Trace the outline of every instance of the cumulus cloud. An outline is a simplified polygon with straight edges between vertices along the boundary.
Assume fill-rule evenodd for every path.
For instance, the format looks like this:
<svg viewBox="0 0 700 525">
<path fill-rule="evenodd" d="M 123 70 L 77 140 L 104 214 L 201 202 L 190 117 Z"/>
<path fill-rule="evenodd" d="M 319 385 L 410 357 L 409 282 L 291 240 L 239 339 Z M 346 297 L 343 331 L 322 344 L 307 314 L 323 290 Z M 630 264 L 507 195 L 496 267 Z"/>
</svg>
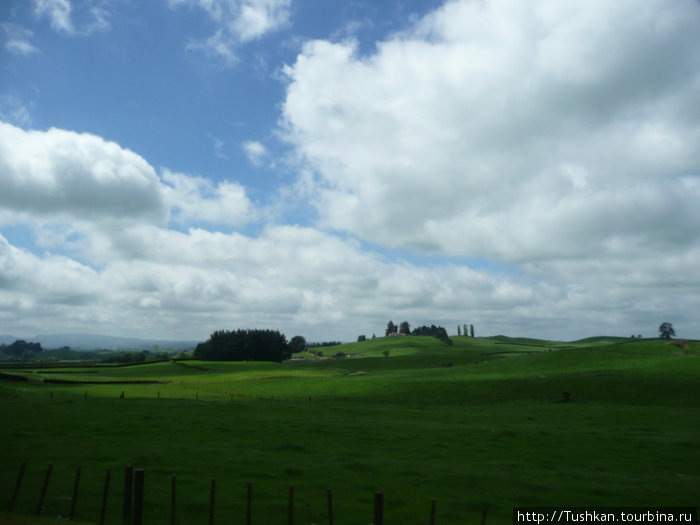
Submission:
<svg viewBox="0 0 700 525">
<path fill-rule="evenodd" d="M 697 179 L 700 168 L 700 124 L 692 116 L 700 99 L 700 35 L 696 29 L 700 9 L 695 2 L 638 1 L 544 2 L 475 2 L 451 1 L 404 32 L 380 43 L 373 55 L 360 56 L 353 42 L 311 41 L 286 71 L 289 81 L 282 119 L 288 138 L 304 161 L 318 175 L 317 198 L 321 224 L 388 246 L 409 247 L 426 252 L 484 256 L 521 263 L 544 257 L 580 257 L 591 251 L 606 253 L 617 243 L 633 243 L 639 248 L 681 249 L 698 241 Z"/>
<path fill-rule="evenodd" d="M 47 131 L 28 131 L 0 121 L 0 171 L 3 175 L 0 179 L 0 207 L 18 214 L 30 214 L 38 216 L 53 216 L 68 214 L 74 218 L 115 217 L 165 217 L 165 210 L 160 190 L 158 177 L 152 167 L 140 156 L 100 137 L 52 128 Z"/>
<path fill-rule="evenodd" d="M 213 329 L 243 327 L 279 328 L 291 335 L 352 340 L 360 334 L 380 333 L 388 320 L 446 325 L 474 323 L 478 334 L 513 333 L 551 337 L 641 333 L 649 336 L 662 320 L 672 320 L 679 334 L 697 333 L 700 289 L 696 271 L 700 262 L 700 124 L 696 118 L 700 89 L 700 38 L 695 28 L 700 9 L 696 2 L 516 1 L 451 1 L 362 56 L 353 42 L 308 41 L 296 61 L 285 69 L 288 82 L 282 117 L 283 130 L 298 156 L 300 177 L 290 189 L 317 208 L 318 223 L 312 226 L 263 224 L 255 235 L 239 228 L 262 216 L 240 183 L 154 168 L 139 155 L 101 137 L 59 129 L 26 130 L 27 122 L 0 123 L 0 224 L 20 224 L 32 232 L 37 254 L 0 235 L 0 322 L 32 332 L 99 326 L 105 332 L 204 339 Z M 171 0 L 170 4 L 202 7 L 217 27 L 211 43 L 235 60 L 235 47 L 279 25 L 262 21 L 243 34 L 236 27 L 246 5 L 260 10 L 279 8 L 285 21 L 289 2 Z M 440 255 L 426 265 L 379 254 L 392 247 Z M 268 157 L 263 144 L 252 141 L 242 145 L 252 164 Z M 47 6 L 41 16 L 54 16 Z"/>
<path fill-rule="evenodd" d="M 444 324 L 451 332 L 456 324 L 472 322 L 481 334 L 496 330 L 551 336 L 584 336 L 609 330 L 650 333 L 660 316 L 670 316 L 678 328 L 693 324 L 689 316 L 700 306 L 699 294 L 680 294 L 672 305 L 649 294 L 645 305 L 639 302 L 639 289 L 614 287 L 589 289 L 575 284 L 564 284 L 549 275 L 546 280 L 526 279 L 450 264 L 423 267 L 410 263 L 389 261 L 375 253 L 364 251 L 359 243 L 301 226 L 267 226 L 257 237 L 192 228 L 183 233 L 154 225 L 134 225 L 117 230 L 95 230 L 80 257 L 99 265 L 96 269 L 65 256 L 50 255 L 38 256 L 17 248 L 0 235 L 0 318 L 15 326 L 26 325 L 31 332 L 30 320 L 65 329 L 91 323 L 113 333 L 129 332 L 143 335 L 162 333 L 184 338 L 205 338 L 212 330 L 227 327 L 276 327 L 291 335 L 301 333 L 312 339 L 330 337 L 353 341 L 360 333 L 380 335 L 387 320 Z M 618 308 L 601 307 L 608 300 Z"/>
<path fill-rule="evenodd" d="M 231 181 L 222 181 L 216 184 L 205 178 L 177 173 L 164 169 L 160 177 L 149 163 L 136 153 L 95 135 L 52 128 L 47 131 L 26 130 L 0 121 L 0 204 L 0 222 L 28 222 L 42 227 L 40 238 L 46 240 L 45 245 L 59 245 L 76 232 L 96 227 L 112 229 L 114 221 L 165 225 L 169 220 L 178 223 L 189 221 L 228 225 L 241 225 L 257 218 L 257 212 L 241 185 Z"/>
<path fill-rule="evenodd" d="M 215 185 L 208 179 L 201 177 L 187 175 L 164 170 L 161 178 L 165 184 L 162 189 L 165 200 L 171 212 L 171 219 L 177 222 L 200 221 L 216 224 L 237 225 L 242 225 L 255 219 L 257 214 L 253 205 L 247 197 L 244 187 L 237 183 L 222 181 Z"/>
<path fill-rule="evenodd" d="M 204 41 L 197 40 L 193 41 L 187 46 L 191 49 L 200 49 L 222 59 L 229 64 L 235 63 L 237 59 L 236 50 L 241 44 L 261 38 L 265 34 L 278 30 L 287 24 L 290 13 L 291 0 L 169 0 L 169 4 L 173 8 L 183 5 L 195 6 L 205 10 L 216 26 L 216 31 Z"/>
<path fill-rule="evenodd" d="M 269 226 L 257 237 L 212 232 L 201 229 L 179 232 L 151 225 L 99 233 L 111 246 L 102 245 L 96 237 L 88 244 L 94 251 L 80 254 L 90 260 L 102 262 L 97 270 L 64 256 L 37 256 L 14 247 L 0 235 L 0 290 L 0 317 L 13 325 L 22 325 L 21 316 L 64 328 L 86 323 L 97 323 L 106 330 L 155 331 L 187 338 L 206 337 L 211 330 L 229 326 L 274 327 L 318 338 L 337 337 L 352 341 L 360 333 L 380 332 L 388 312 L 394 312 L 412 321 L 444 323 L 479 305 L 481 321 L 486 322 L 491 307 L 502 315 L 503 307 L 534 300 L 539 293 L 517 283 L 508 283 L 482 272 L 450 266 L 422 268 L 406 263 L 390 263 L 375 254 L 365 252 L 356 244 L 313 229 L 295 226 Z"/>
<path fill-rule="evenodd" d="M 319 339 L 331 337 L 352 340 L 360 333 L 380 332 L 388 317 L 451 326 L 467 321 L 492 334 L 494 330 L 523 333 L 524 326 L 542 336 L 598 334 L 606 326 L 638 333 L 640 318 L 653 325 L 661 314 L 671 317 L 679 328 L 694 321 L 688 317 L 700 307 L 696 275 L 699 247 L 651 260 L 645 257 L 646 252 L 624 236 L 608 247 L 609 253 L 623 253 L 625 257 L 554 259 L 523 264 L 519 271 L 507 273 L 447 263 L 423 266 L 404 261 L 393 261 L 363 247 L 358 241 L 304 226 L 267 224 L 256 236 L 215 231 L 194 225 L 205 223 L 241 225 L 260 216 L 241 185 L 163 170 L 160 178 L 144 158 L 100 137 L 61 130 L 28 131 L 3 123 L 0 132 L 0 222 L 20 224 L 32 230 L 35 245 L 44 250 L 39 255 L 17 247 L 0 234 L 0 321 L 30 332 L 82 330 L 91 325 L 111 333 L 160 334 L 185 338 L 205 338 L 211 330 L 232 326 L 273 327 Z M 692 177 L 684 182 L 689 192 L 697 182 Z M 574 180 L 586 178 L 571 167 Z"/>
</svg>

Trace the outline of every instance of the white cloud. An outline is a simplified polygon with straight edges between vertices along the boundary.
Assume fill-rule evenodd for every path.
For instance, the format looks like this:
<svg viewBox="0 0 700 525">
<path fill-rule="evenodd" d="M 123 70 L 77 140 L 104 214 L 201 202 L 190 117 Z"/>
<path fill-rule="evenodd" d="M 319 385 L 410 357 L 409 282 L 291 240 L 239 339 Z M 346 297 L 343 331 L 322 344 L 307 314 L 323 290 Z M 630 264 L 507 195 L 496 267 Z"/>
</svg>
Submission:
<svg viewBox="0 0 700 525">
<path fill-rule="evenodd" d="M 243 143 L 243 148 L 249 161 L 255 166 L 261 166 L 264 160 L 267 155 L 267 151 L 264 145 L 259 142 L 255 141 L 247 141 Z"/>
<path fill-rule="evenodd" d="M 230 158 L 224 153 L 224 142 L 216 137 L 212 137 L 212 138 L 214 142 L 214 155 L 218 158 L 222 159 L 226 159 Z"/>
<path fill-rule="evenodd" d="M 340 337 L 351 341 L 360 333 L 380 332 L 390 311 L 416 322 L 445 322 L 475 308 L 502 307 L 514 296 L 517 305 L 534 294 L 516 283 L 507 285 L 483 273 L 455 267 L 419 268 L 406 263 L 392 264 L 373 254 L 363 252 L 356 244 L 307 228 L 288 226 L 266 228 L 257 238 L 192 229 L 187 234 L 149 225 L 118 230 L 95 231 L 81 256 L 101 263 L 98 271 L 65 257 L 50 256 L 39 257 L 13 247 L 0 235 L 0 287 L 3 299 L 0 303 L 0 317 L 15 325 L 29 322 L 18 319 L 41 319 L 44 331 L 54 326 L 64 329 L 83 323 L 98 323 L 103 330 L 137 332 L 147 330 L 187 338 L 204 338 L 214 329 L 235 326 L 280 328 L 289 334 L 302 333 L 312 338 Z"/>
<path fill-rule="evenodd" d="M 59 32 L 63 32 L 69 34 L 74 33 L 75 30 L 71 19 L 72 5 L 70 0 L 33 0 L 35 14 L 40 17 L 44 16 L 48 18 L 53 29 Z"/>
<path fill-rule="evenodd" d="M 285 130 L 307 168 L 303 180 L 313 182 L 321 226 L 348 232 L 384 246 L 405 247 L 430 253 L 485 257 L 521 266 L 537 282 L 551 281 L 560 293 L 572 285 L 588 303 L 576 303 L 568 294 L 554 302 L 560 312 L 588 311 L 592 319 L 610 303 L 621 313 L 640 309 L 640 299 L 649 289 L 664 290 L 663 307 L 674 310 L 673 301 L 693 309 L 700 287 L 694 267 L 700 265 L 700 146 L 700 121 L 691 117 L 700 99 L 700 35 L 693 24 L 700 11 L 695 3 L 646 2 L 642 9 L 637 2 L 460 2 L 450 2 L 404 33 L 379 45 L 377 53 L 362 58 L 352 43 L 308 42 L 294 65 L 287 68 L 289 83 L 284 109 Z M 684 287 L 672 287 L 667 280 L 671 270 Z M 530 311 L 546 312 L 535 303 Z M 310 180 L 308 168 L 317 174 Z"/>
<path fill-rule="evenodd" d="M 84 34 L 90 34 L 96 32 L 108 32 L 111 28 L 111 24 L 109 20 L 110 16 L 109 12 L 104 8 L 100 6 L 94 6 L 89 9 L 90 16 L 92 20 L 86 26 L 83 30 Z"/>
<path fill-rule="evenodd" d="M 74 6 L 71 0 L 32 0 L 35 15 L 40 18 L 44 17 L 48 18 L 51 26 L 57 32 L 72 35 L 90 35 L 97 32 L 105 32 L 111 29 L 108 10 L 104 7 L 106 4 L 105 0 L 88 0 L 78 3 L 76 7 L 79 12 L 83 11 L 87 13 L 84 18 L 88 21 L 77 26 L 74 22 Z"/>
<path fill-rule="evenodd" d="M 270 200 L 292 193 L 319 210 L 316 227 L 267 223 L 255 235 L 235 230 L 262 217 L 261 209 L 240 183 L 153 168 L 145 158 L 99 136 L 57 129 L 27 131 L 29 113 L 17 99 L 0 106 L 0 132 L 0 225 L 18 224 L 30 231 L 34 246 L 5 231 L 0 236 L 0 324 L 24 330 L 22 336 L 47 331 L 85 331 L 89 326 L 112 332 L 202 339 L 218 328 L 269 327 L 315 339 L 353 339 L 360 334 L 381 334 L 388 320 L 445 325 L 451 332 L 457 323 L 474 323 L 478 335 L 502 332 L 547 337 L 573 337 L 604 333 L 653 335 L 660 321 L 671 320 L 681 337 L 698 336 L 700 240 L 696 225 L 700 222 L 700 125 L 696 117 L 700 87 L 696 3 L 544 1 L 535 3 L 503 0 L 484 2 L 450 2 L 362 57 L 351 42 L 310 41 L 287 72 L 289 82 L 283 108 L 284 130 L 300 158 L 299 179 Z M 235 50 L 267 23 L 264 18 L 247 37 L 231 23 L 242 16 L 244 2 L 170 0 L 204 9 L 216 26 L 211 45 L 235 61 Z M 442 255 L 427 264 L 392 259 L 372 250 L 372 243 Z M 269 154 L 260 142 L 241 144 L 251 163 L 268 161 Z M 270 3 L 285 12 L 288 3 Z"/>
<path fill-rule="evenodd" d="M 423 266 L 404 261 L 392 261 L 365 249 L 359 242 L 302 226 L 266 225 L 257 236 L 209 231 L 192 224 L 213 223 L 237 226 L 259 217 L 241 185 L 164 171 L 160 178 L 142 157 L 100 137 L 61 130 L 26 131 L 8 124 L 0 124 L 0 223 L 22 224 L 31 230 L 41 256 L 16 247 L 0 234 L 0 321 L 32 335 L 41 331 L 83 331 L 95 325 L 108 332 L 204 339 L 212 330 L 229 327 L 272 327 L 318 339 L 328 338 L 352 340 L 360 334 L 380 333 L 388 319 L 451 326 L 465 322 L 475 323 L 480 333 L 509 332 L 557 337 L 606 332 L 650 333 L 660 317 L 672 319 L 679 329 L 697 327 L 691 316 L 699 307 L 700 287 L 695 277 L 700 247 L 673 251 L 674 239 L 668 240 L 668 252 L 650 260 L 642 243 L 623 235 L 607 246 L 607 257 L 545 259 L 524 264 L 514 275 L 446 263 Z M 693 177 L 683 179 L 686 191 L 694 191 L 698 182 Z M 567 166 L 567 173 L 582 177 L 575 167 Z"/>
<path fill-rule="evenodd" d="M 19 25 L 10 23 L 2 23 L 0 25 L 5 33 L 7 38 L 5 44 L 5 48 L 13 54 L 24 56 L 28 56 L 38 52 L 38 50 L 35 46 L 31 44 L 30 40 L 33 36 L 33 32 Z"/>
<path fill-rule="evenodd" d="M 134 224 L 118 230 L 92 230 L 79 256 L 100 266 L 96 270 L 65 256 L 45 255 L 40 257 L 14 247 L 0 235 L 0 318 L 13 325 L 25 325 L 27 331 L 65 330 L 93 324 L 110 333 L 167 334 L 172 337 L 204 338 L 214 329 L 238 327 L 278 327 L 289 336 L 300 333 L 312 339 L 335 338 L 354 340 L 360 333 L 380 335 L 388 319 L 409 321 L 413 324 L 443 324 L 452 332 L 456 323 L 474 323 L 479 334 L 502 332 L 554 337 L 588 335 L 595 333 L 654 333 L 660 317 L 671 318 L 679 330 L 693 326 L 692 314 L 700 305 L 700 294 L 680 293 L 671 304 L 649 292 L 643 304 L 632 287 L 592 287 L 585 277 L 581 284 L 566 284 L 549 274 L 541 283 L 448 264 L 422 267 L 406 262 L 391 262 L 365 251 L 358 244 L 313 229 L 295 226 L 268 226 L 256 237 L 194 229 L 182 233 L 154 225 Z M 649 262 L 672 279 L 670 271 L 688 269 Z M 678 291 L 689 282 L 677 281 Z M 34 318 L 42 327 L 29 325 Z M 649 283 L 633 283 L 644 289 Z M 616 308 L 604 308 L 606 300 Z"/>
<path fill-rule="evenodd" d="M 582 323 L 609 322 L 629 327 L 634 319 L 651 318 L 666 310 L 689 322 L 680 305 L 696 312 L 700 287 L 695 269 L 700 263 L 700 121 L 695 117 L 700 97 L 700 38 L 696 22 L 700 8 L 695 2 L 638 1 L 547 1 L 535 3 L 517 0 L 478 2 L 450 1 L 403 32 L 377 45 L 376 52 L 361 57 L 354 42 L 313 41 L 306 43 L 295 63 L 285 69 L 289 81 L 283 109 L 283 129 L 301 159 L 301 184 L 311 193 L 322 227 L 349 233 L 383 246 L 407 248 L 432 254 L 481 257 L 517 266 L 537 286 L 518 296 L 530 300 L 512 312 L 512 319 L 543 318 L 554 308 L 565 319 L 582 316 Z M 654 289 L 655 301 L 643 302 Z"/>
<path fill-rule="evenodd" d="M 0 120 L 22 126 L 28 126 L 31 122 L 31 118 L 30 109 L 23 102 L 20 98 L 10 94 L 2 94 L 0 97 Z"/>
<path fill-rule="evenodd" d="M 202 177 L 190 176 L 163 170 L 162 179 L 165 184 L 161 189 L 166 203 L 171 212 L 171 219 L 177 222 L 201 221 L 214 224 L 241 225 L 254 220 L 257 215 L 253 205 L 246 196 L 245 189 L 239 184 L 226 181 L 222 181 L 215 185 L 209 180 Z"/>
<path fill-rule="evenodd" d="M 237 17 L 231 21 L 231 28 L 233 33 L 236 34 L 241 41 L 245 42 L 259 38 L 269 32 L 277 30 L 286 24 L 288 20 L 291 0 L 245 0 L 240 2 L 239 13 Z"/>
<path fill-rule="evenodd" d="M 47 131 L 25 131 L 9 124 L 0 122 L 0 189 L 0 206 L 17 214 L 29 214 L 42 217 L 63 216 L 91 220 L 98 217 L 129 218 L 147 217 L 157 219 L 165 216 L 166 211 L 163 204 L 157 174 L 141 156 L 94 135 L 77 133 L 53 128 Z"/>
<path fill-rule="evenodd" d="M 191 221 L 230 225 L 241 225 L 257 218 L 257 212 L 239 183 L 225 181 L 215 184 L 202 177 L 184 175 L 164 169 L 160 178 L 145 159 L 115 143 L 87 133 L 82 134 L 53 128 L 47 131 L 26 131 L 10 124 L 0 122 L 0 201 L 0 209 L 5 217 L 5 222 L 28 221 L 38 225 L 71 225 L 70 229 L 50 229 L 50 236 L 64 239 L 87 225 L 111 223 L 129 221 L 164 224 L 169 220 L 179 223 Z"/>
<path fill-rule="evenodd" d="M 494 257 L 511 262 L 548 256 L 581 256 L 585 251 L 605 252 L 610 239 L 633 237 L 648 246 L 665 245 L 674 238 L 678 248 L 697 241 L 698 192 L 685 189 L 680 177 L 697 176 L 700 165 L 700 124 L 692 117 L 700 89 L 700 37 L 695 24 L 699 9 L 695 2 L 635 2 L 525 2 L 515 0 L 495 2 L 456 1 L 448 3 L 400 35 L 379 45 L 376 53 L 362 57 L 351 42 L 310 41 L 287 72 L 289 80 L 283 117 L 288 137 L 307 164 L 319 174 L 318 200 L 322 224 L 378 243 L 435 252 Z M 654 224 L 672 224 L 673 237 Z"/>
<path fill-rule="evenodd" d="M 237 61 L 237 50 L 240 45 L 260 38 L 266 34 L 280 29 L 287 24 L 290 13 L 291 0 L 169 0 L 169 5 L 173 8 L 185 5 L 198 7 L 206 12 L 215 24 L 216 31 L 204 41 L 198 40 L 191 41 L 188 45 L 188 49 L 199 49 L 218 57 L 231 66 Z"/>
</svg>

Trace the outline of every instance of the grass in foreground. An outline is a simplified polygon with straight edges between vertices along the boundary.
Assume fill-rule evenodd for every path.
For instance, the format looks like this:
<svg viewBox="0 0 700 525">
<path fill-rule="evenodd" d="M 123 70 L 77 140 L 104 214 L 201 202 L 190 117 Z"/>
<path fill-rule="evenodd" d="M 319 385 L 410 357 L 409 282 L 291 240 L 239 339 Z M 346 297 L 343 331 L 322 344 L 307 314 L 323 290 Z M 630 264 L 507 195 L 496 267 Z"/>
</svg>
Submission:
<svg viewBox="0 0 700 525">
<path fill-rule="evenodd" d="M 68 513 L 76 466 L 84 467 L 76 518 L 89 522 L 97 520 L 106 468 L 113 469 L 113 490 L 108 503 L 108 523 L 119 523 L 124 465 L 146 469 L 146 523 L 169 523 L 170 477 L 177 473 L 180 523 L 206 523 L 210 480 L 217 478 L 217 522 L 226 523 L 244 520 L 246 481 L 254 484 L 253 523 L 281 523 L 286 521 L 288 485 L 295 485 L 295 523 L 326 523 L 326 489 L 333 488 L 335 524 L 371 523 L 373 491 L 385 491 L 385 523 L 427 523 L 431 498 L 438 500 L 437 523 L 479 523 L 483 505 L 489 505 L 488 523 L 509 523 L 513 505 L 698 505 L 700 461 L 697 454 L 700 359 L 696 342 L 683 351 L 659 341 L 559 343 L 498 339 L 456 338 L 452 348 L 429 338 L 391 338 L 344 346 L 344 350 L 359 357 L 298 363 L 162 363 L 131 367 L 55 371 L 6 371 L 28 377 L 30 381 L 0 383 L 0 406 L 6 423 L 0 431 L 0 493 L 11 495 L 21 461 L 29 462 L 15 511 L 33 515 L 48 462 L 55 465 L 43 515 L 54 517 Z M 56 376 L 78 383 L 40 383 Z M 153 384 L 125 382 L 137 380 L 159 381 Z M 124 381 L 120 383 L 93 384 L 99 381 Z"/>
</svg>

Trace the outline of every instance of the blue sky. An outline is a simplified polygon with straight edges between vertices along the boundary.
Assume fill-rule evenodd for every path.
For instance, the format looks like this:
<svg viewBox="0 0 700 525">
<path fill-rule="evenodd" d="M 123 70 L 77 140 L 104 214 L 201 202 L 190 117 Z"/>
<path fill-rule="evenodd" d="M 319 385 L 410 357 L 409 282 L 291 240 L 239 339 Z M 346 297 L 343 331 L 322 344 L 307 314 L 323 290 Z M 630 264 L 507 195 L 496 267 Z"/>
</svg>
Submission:
<svg viewBox="0 0 700 525">
<path fill-rule="evenodd" d="M 10 0 L 0 8 L 0 332 L 29 337 L 41 332 L 92 332 L 150 337 L 198 339 L 220 328 L 265 327 L 313 339 L 353 340 L 360 334 L 382 333 L 387 321 L 443 325 L 455 333 L 457 324 L 472 323 L 483 335 L 501 333 L 569 339 L 602 333 L 656 335 L 660 322 L 671 321 L 681 337 L 700 337 L 699 215 L 700 181 L 700 38 L 697 33 L 700 8 L 693 0 L 664 0 L 604 2 L 489 0 L 350 2 L 285 0 Z"/>
</svg>

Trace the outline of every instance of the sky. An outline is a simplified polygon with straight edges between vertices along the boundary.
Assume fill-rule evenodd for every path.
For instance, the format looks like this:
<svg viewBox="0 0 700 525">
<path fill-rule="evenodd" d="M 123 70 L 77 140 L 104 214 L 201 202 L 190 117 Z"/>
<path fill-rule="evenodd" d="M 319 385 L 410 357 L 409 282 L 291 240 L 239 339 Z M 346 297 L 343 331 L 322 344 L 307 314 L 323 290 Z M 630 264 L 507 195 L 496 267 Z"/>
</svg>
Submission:
<svg viewBox="0 0 700 525">
<path fill-rule="evenodd" d="M 700 339 L 700 3 L 696 0 L 455 0 L 444 2 L 416 0 L 6 0 L 0 4 L 0 333 L 28 337 L 41 333 L 93 333 L 149 338 L 204 340 L 214 329 L 267 328 L 317 341 L 355 341 L 359 335 L 383 335 L 388 321 L 441 325 L 454 335 L 458 325 L 474 324 L 476 336 L 501 334 L 567 340 L 597 335 L 656 337 L 661 322 L 672 322 L 679 337 Z"/>
</svg>

